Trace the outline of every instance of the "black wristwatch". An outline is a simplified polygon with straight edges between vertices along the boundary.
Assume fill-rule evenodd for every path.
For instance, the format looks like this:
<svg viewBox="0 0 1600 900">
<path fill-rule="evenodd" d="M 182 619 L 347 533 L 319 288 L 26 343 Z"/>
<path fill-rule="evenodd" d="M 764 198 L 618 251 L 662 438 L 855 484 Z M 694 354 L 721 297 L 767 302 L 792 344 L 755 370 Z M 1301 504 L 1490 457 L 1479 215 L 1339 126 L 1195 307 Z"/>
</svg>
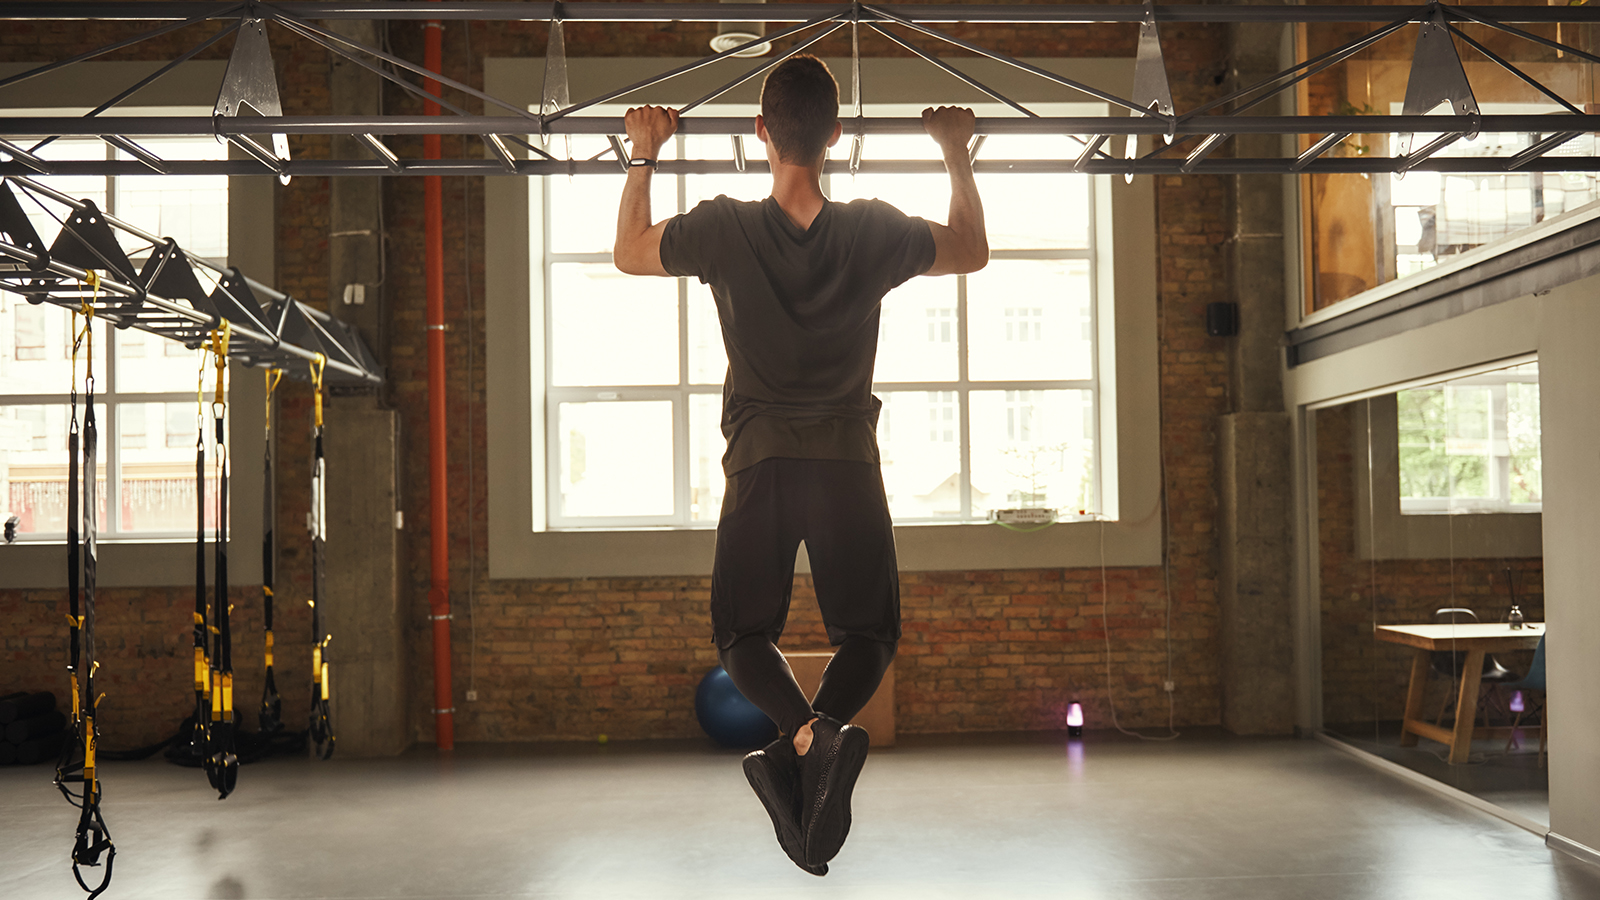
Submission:
<svg viewBox="0 0 1600 900">
<path fill-rule="evenodd" d="M 654 159 L 636 157 L 629 159 L 628 164 L 629 168 L 642 167 L 647 167 L 654 171 L 658 170 L 658 161 Z"/>
</svg>

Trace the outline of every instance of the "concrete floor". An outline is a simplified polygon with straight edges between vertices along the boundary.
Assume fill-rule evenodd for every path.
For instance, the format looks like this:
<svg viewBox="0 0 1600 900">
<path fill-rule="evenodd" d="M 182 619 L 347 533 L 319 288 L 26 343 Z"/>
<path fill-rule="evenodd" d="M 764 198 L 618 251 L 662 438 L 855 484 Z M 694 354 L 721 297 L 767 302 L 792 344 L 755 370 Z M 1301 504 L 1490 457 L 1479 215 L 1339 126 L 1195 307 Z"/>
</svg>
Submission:
<svg viewBox="0 0 1600 900">
<path fill-rule="evenodd" d="M 1529 833 L 1372 770 L 1333 748 L 1311 741 L 1234 739 L 1198 732 L 1166 744 L 1094 733 L 1072 746 L 1050 735 L 954 739 L 916 738 L 872 755 L 856 795 L 854 831 L 826 879 L 803 874 L 785 859 L 732 754 L 693 744 L 561 748 L 473 745 L 442 759 L 429 748 L 391 760 L 269 761 L 244 768 L 236 795 L 219 803 L 199 772 L 154 761 L 106 764 L 106 815 L 120 852 L 109 900 L 212 898 L 630 898 L 1007 898 L 1140 900 L 1600 898 L 1600 869 L 1548 849 Z M 12 900 L 82 897 L 67 866 L 75 815 L 49 784 L 49 767 L 0 769 L 0 897 Z"/>
</svg>

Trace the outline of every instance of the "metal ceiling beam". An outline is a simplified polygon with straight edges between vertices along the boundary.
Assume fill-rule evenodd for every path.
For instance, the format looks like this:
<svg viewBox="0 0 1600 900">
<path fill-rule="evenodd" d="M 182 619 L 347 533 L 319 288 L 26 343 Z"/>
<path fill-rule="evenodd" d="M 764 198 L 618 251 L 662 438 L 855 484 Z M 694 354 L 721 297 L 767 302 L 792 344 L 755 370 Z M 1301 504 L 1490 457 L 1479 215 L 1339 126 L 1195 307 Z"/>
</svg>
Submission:
<svg viewBox="0 0 1600 900">
<path fill-rule="evenodd" d="M 589 160 L 516 160 L 512 168 L 499 159 L 402 160 L 403 168 L 399 173 L 384 162 L 370 159 L 332 160 L 303 159 L 275 168 L 250 160 L 202 161 L 166 160 L 164 164 L 171 175 L 218 176 L 285 175 L 311 177 L 344 176 L 508 176 L 620 175 L 619 167 L 609 150 L 600 158 Z M 1038 174 L 1067 173 L 1157 175 L 1388 173 L 1400 171 L 1405 158 L 1369 157 L 1320 157 L 1297 167 L 1297 158 L 1207 158 L 1185 171 L 1185 157 L 1122 159 L 1101 156 L 1080 164 L 1077 155 L 1082 148 L 1064 142 L 1061 160 L 1023 160 L 979 159 L 973 167 L 978 174 Z M 1407 167 L 1406 171 L 1502 175 L 1513 168 L 1518 172 L 1600 172 L 1600 156 L 1517 156 L 1497 157 L 1428 157 Z M 766 161 L 749 159 L 742 170 L 734 159 L 662 160 L 658 171 L 664 175 L 767 173 Z M 137 160 L 51 162 L 50 175 L 150 175 L 150 168 Z M 945 174 L 944 164 L 937 160 L 863 160 L 858 169 L 863 174 Z M 0 162 L 0 177 L 35 175 L 36 171 L 19 162 Z M 835 175 L 850 175 L 847 160 L 830 160 L 825 171 Z"/>
<path fill-rule="evenodd" d="M 621 22 L 797 22 L 838 11 L 849 4 L 788 3 L 774 4 L 643 2 L 453 2 L 449 0 L 390 0 L 386 2 L 282 2 L 270 6 L 307 19 L 461 20 L 480 21 L 548 21 L 558 16 L 566 21 Z M 1137 4 L 953 4 L 891 4 L 898 15 L 926 23 L 1076 24 L 1109 23 L 1142 24 L 1146 9 Z M 1423 17 L 1430 8 L 1423 4 L 1336 5 L 1325 6 L 1160 4 L 1153 9 L 1156 22 L 1384 23 L 1410 7 Z M 9 2 L 0 4 L 0 20 L 84 20 L 171 21 L 203 16 L 218 19 L 237 18 L 238 8 L 200 0 L 158 2 Z M 1589 6 L 1450 6 L 1452 12 L 1489 17 L 1507 23 L 1600 23 L 1600 8 Z"/>
</svg>

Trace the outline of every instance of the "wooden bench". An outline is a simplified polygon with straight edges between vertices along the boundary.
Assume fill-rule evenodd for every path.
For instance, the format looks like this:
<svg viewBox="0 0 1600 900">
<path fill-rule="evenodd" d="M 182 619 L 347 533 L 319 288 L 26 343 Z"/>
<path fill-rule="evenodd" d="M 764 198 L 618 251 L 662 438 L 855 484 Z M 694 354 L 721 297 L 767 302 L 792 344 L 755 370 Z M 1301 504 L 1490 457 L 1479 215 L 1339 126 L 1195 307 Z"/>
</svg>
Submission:
<svg viewBox="0 0 1600 900">
<path fill-rule="evenodd" d="M 872 747 L 886 747 L 895 745 L 895 725 L 894 702 L 895 682 L 894 667 L 892 661 L 876 692 L 863 710 L 854 717 L 853 723 L 867 729 Z M 809 698 L 815 694 L 823 672 L 834 651 L 830 650 L 794 651 L 785 653 L 798 684 Z"/>
</svg>

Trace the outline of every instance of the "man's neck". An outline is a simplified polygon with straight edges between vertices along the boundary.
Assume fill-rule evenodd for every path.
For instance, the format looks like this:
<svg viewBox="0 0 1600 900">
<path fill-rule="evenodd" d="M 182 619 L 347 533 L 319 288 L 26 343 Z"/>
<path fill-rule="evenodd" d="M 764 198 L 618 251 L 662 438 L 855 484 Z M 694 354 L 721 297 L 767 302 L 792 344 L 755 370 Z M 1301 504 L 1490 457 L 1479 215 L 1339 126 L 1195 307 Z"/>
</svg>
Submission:
<svg viewBox="0 0 1600 900">
<path fill-rule="evenodd" d="M 773 183 L 772 195 L 789 219 L 799 228 L 807 230 L 828 201 L 820 187 L 821 164 L 810 166 L 795 165 L 775 160 L 772 165 Z"/>
</svg>

